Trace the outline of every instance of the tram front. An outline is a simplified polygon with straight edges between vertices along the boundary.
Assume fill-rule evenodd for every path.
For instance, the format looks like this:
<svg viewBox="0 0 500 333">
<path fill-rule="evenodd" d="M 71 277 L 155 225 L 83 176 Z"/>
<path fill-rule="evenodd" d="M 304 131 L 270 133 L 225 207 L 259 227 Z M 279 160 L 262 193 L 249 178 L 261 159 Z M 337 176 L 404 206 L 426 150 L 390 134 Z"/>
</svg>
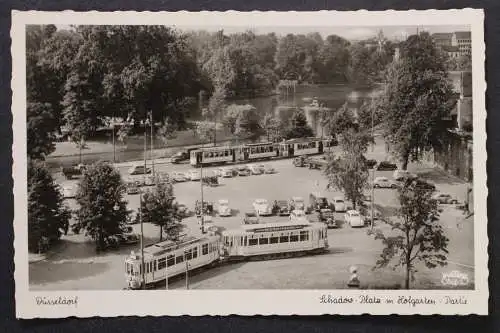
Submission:
<svg viewBox="0 0 500 333">
<path fill-rule="evenodd" d="M 140 256 L 133 251 L 125 261 L 125 268 L 126 272 L 125 274 L 127 286 L 131 289 L 140 289 L 142 285 L 142 280 L 140 268 L 141 268 L 141 263 Z"/>
</svg>

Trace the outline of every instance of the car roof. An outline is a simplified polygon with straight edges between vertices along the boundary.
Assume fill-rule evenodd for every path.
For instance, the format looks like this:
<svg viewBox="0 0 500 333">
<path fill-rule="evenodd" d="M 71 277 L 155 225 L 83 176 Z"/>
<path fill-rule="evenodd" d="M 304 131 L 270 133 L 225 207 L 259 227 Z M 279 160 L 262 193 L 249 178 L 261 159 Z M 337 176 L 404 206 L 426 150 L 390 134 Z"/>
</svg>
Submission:
<svg viewBox="0 0 500 333">
<path fill-rule="evenodd" d="M 267 202 L 267 199 L 261 198 L 257 198 L 259 199 L 255 199 L 255 202 L 260 201 L 262 202 L 263 201 Z"/>
<path fill-rule="evenodd" d="M 332 199 L 337 200 L 339 200 L 344 201 L 344 197 L 341 197 L 337 196 Z"/>
<path fill-rule="evenodd" d="M 299 196 L 295 197 L 292 197 L 292 200 L 296 201 L 297 200 L 305 200 L 301 197 L 297 197 Z"/>
<path fill-rule="evenodd" d="M 376 177 L 375 180 L 379 179 L 380 180 L 388 180 L 388 178 L 383 176 L 378 176 L 380 177 Z"/>
<path fill-rule="evenodd" d="M 355 210 L 350 210 L 346 212 L 346 213 L 350 215 L 353 214 L 358 214 L 359 216 L 359 212 Z"/>
<path fill-rule="evenodd" d="M 218 202 L 221 203 L 227 203 L 230 202 L 226 199 L 219 199 Z"/>
</svg>

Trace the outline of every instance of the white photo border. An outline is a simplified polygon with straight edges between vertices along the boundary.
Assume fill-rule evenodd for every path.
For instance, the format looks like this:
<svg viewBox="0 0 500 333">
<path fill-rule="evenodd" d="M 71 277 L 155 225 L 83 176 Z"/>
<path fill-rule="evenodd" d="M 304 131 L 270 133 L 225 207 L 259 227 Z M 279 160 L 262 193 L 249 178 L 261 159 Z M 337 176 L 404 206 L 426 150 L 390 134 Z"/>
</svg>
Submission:
<svg viewBox="0 0 500 333">
<path fill-rule="evenodd" d="M 16 317 L 21 318 L 59 318 L 71 316 L 88 317 L 187 315 L 312 315 L 335 314 L 345 315 L 366 314 L 381 315 L 396 314 L 447 315 L 488 314 L 488 258 L 487 211 L 486 134 L 484 14 L 482 9 L 453 9 L 455 10 L 393 11 L 370 12 L 365 10 L 350 12 L 325 11 L 311 12 L 188 12 L 184 11 L 178 12 L 81 12 L 65 11 L 61 12 L 13 11 L 11 32 L 12 44 L 12 82 L 14 215 L 14 229 L 16 304 Z M 472 46 L 473 98 L 473 147 L 474 211 L 476 223 L 474 227 L 474 244 L 475 290 L 253 290 L 228 290 L 110 291 L 30 291 L 28 274 L 27 223 L 26 88 L 25 27 L 30 24 L 134 25 L 205 26 L 256 26 L 255 21 L 260 26 L 398 26 L 467 25 L 471 26 Z M 322 304 L 319 299 L 323 295 L 327 295 L 358 298 L 364 295 L 384 299 L 392 298 L 394 303 L 370 304 Z M 44 306 L 36 304 L 37 297 L 76 299 L 76 304 Z M 435 305 L 398 302 L 399 297 L 417 299 L 431 298 L 437 301 Z M 451 305 L 444 302 L 446 296 L 467 299 L 467 304 Z"/>
</svg>

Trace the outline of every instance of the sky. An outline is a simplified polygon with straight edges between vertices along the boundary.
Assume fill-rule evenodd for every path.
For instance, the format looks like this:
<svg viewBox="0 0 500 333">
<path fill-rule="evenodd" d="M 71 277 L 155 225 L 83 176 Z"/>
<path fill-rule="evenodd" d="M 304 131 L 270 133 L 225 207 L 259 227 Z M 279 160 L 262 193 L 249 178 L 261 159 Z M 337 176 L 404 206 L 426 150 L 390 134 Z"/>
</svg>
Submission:
<svg viewBox="0 0 500 333">
<path fill-rule="evenodd" d="M 175 28 L 183 31 L 204 30 L 211 32 L 217 31 L 223 29 L 226 34 L 231 33 L 243 32 L 247 30 L 251 30 L 257 34 L 265 34 L 273 32 L 279 35 L 285 35 L 290 33 L 295 34 L 305 34 L 315 32 L 319 32 L 324 37 L 333 34 L 340 36 L 349 40 L 357 40 L 364 39 L 376 36 L 381 29 L 385 37 L 391 39 L 401 39 L 405 36 L 413 35 L 418 31 L 427 31 L 431 33 L 443 32 L 470 31 L 470 26 L 450 26 L 446 25 L 426 26 L 353 26 L 349 27 L 345 26 L 340 26 L 298 27 L 271 26 L 267 27 L 263 26 L 234 27 L 222 26 L 176 26 Z M 57 25 L 57 29 L 68 29 L 70 26 L 62 25 Z"/>
</svg>

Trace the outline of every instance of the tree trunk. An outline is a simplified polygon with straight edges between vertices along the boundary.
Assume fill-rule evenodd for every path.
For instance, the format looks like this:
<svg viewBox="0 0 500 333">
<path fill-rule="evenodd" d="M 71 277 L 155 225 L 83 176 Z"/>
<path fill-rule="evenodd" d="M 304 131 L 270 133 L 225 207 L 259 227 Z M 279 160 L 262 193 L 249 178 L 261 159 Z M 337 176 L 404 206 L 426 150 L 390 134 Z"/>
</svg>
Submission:
<svg viewBox="0 0 500 333">
<path fill-rule="evenodd" d="M 406 267 L 405 285 L 405 289 L 409 290 L 410 288 L 410 272 L 411 268 L 409 264 L 407 264 Z"/>
<path fill-rule="evenodd" d="M 403 156 L 402 170 L 407 170 L 407 168 L 409 160 L 410 153 L 408 150 Z"/>
<path fill-rule="evenodd" d="M 160 237 L 159 241 L 161 242 L 162 241 L 163 231 L 163 227 L 164 226 L 160 225 Z"/>
</svg>

